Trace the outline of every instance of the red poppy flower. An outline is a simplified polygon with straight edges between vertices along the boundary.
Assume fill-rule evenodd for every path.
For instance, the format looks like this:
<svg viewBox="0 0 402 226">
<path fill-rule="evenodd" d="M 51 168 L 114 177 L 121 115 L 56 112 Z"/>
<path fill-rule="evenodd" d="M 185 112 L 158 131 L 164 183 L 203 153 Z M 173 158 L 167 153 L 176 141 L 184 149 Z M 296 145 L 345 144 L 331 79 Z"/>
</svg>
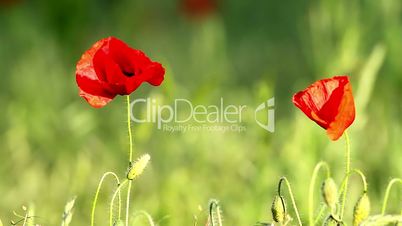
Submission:
<svg viewBox="0 0 402 226">
<path fill-rule="evenodd" d="M 202 16 L 204 16 L 211 13 L 215 11 L 217 6 L 216 1 L 217 0 L 182 0 L 182 8 L 186 14 L 197 17 Z"/>
<path fill-rule="evenodd" d="M 113 37 L 108 37 L 97 42 L 88 50 L 82 56 L 76 66 L 76 81 L 80 90 L 80 96 L 84 98 L 92 107 L 99 108 L 104 106 L 109 102 L 117 95 L 128 95 L 137 89 L 143 82 L 147 82 L 152 85 L 157 86 L 161 84 L 164 78 L 165 71 L 160 63 L 151 61 L 144 53 L 139 50 L 131 48 L 121 40 Z"/>
<path fill-rule="evenodd" d="M 337 140 L 343 133 L 353 122 L 355 118 L 355 111 L 354 100 L 351 87 L 348 76 L 336 76 L 332 78 L 320 80 L 312 84 L 304 90 L 297 93 L 293 96 L 293 103 L 299 108 L 311 119 L 323 128 L 326 129 L 328 135 L 331 140 Z"/>
</svg>

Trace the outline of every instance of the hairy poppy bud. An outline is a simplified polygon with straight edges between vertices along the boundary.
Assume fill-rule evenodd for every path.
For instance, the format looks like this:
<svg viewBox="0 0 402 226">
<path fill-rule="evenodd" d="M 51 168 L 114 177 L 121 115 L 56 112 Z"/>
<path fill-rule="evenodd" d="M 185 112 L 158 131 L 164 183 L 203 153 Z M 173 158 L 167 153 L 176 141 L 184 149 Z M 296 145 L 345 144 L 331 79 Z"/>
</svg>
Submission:
<svg viewBox="0 0 402 226">
<path fill-rule="evenodd" d="M 141 175 L 144 170 L 146 167 L 150 159 L 150 155 L 148 154 L 146 154 L 142 156 L 130 166 L 130 167 L 127 174 L 127 179 L 132 180 Z"/>
<path fill-rule="evenodd" d="M 271 209 L 274 222 L 282 223 L 285 221 L 286 215 L 286 207 L 285 202 L 282 196 L 277 196 L 279 195 L 275 196 Z"/>
<path fill-rule="evenodd" d="M 70 225 L 72 218 L 73 214 L 73 210 L 76 198 L 75 197 L 67 203 L 64 208 L 64 211 L 62 217 L 62 226 L 66 226 Z"/>
<path fill-rule="evenodd" d="M 354 226 L 358 226 L 361 222 L 369 216 L 370 210 L 370 201 L 368 196 L 366 192 L 364 192 L 357 202 L 354 208 L 353 219 L 353 224 Z"/>
<path fill-rule="evenodd" d="M 323 183 L 321 189 L 322 189 L 322 193 L 325 203 L 332 209 L 334 209 L 337 202 L 338 194 L 337 187 L 335 181 L 331 178 L 327 178 Z"/>
<path fill-rule="evenodd" d="M 325 220 L 323 224 L 323 226 L 340 226 L 341 224 L 333 215 L 329 215 Z"/>
</svg>

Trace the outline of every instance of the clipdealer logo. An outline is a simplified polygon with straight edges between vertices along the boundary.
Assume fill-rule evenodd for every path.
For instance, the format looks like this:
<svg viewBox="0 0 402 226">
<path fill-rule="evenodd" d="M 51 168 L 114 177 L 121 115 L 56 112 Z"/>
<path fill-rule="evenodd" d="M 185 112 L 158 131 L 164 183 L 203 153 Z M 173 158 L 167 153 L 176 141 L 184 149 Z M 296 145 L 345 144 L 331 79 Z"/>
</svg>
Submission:
<svg viewBox="0 0 402 226">
<path fill-rule="evenodd" d="M 264 129 L 272 133 L 275 131 L 275 108 L 274 110 L 275 103 L 275 99 L 274 97 L 267 100 L 267 101 L 262 103 L 256 108 L 255 113 L 255 120 L 258 125 Z M 260 122 L 258 118 L 257 117 L 257 113 L 262 111 L 266 111 L 266 123 Z"/>
<path fill-rule="evenodd" d="M 247 105 L 226 105 L 222 97 L 218 105 L 196 105 L 187 99 L 175 99 L 172 105 L 158 104 L 155 98 L 141 98 L 132 101 L 130 105 L 131 109 L 131 120 L 137 123 L 155 123 L 158 129 L 169 132 L 206 131 L 218 131 L 225 132 L 229 131 L 242 132 L 246 131 L 246 126 L 242 125 L 245 111 L 248 107 Z M 271 98 L 257 106 L 254 113 L 255 122 L 262 128 L 272 133 L 275 131 L 275 122 L 274 98 Z M 135 115 L 133 109 L 140 108 L 144 108 L 147 113 L 140 115 Z M 256 115 L 263 115 L 263 120 Z"/>
</svg>

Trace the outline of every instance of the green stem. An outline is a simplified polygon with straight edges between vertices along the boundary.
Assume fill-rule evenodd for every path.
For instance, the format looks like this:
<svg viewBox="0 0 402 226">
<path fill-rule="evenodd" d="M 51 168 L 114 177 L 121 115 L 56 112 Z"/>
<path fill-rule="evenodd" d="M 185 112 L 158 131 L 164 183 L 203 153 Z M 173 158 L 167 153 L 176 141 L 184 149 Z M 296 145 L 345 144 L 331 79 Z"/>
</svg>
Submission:
<svg viewBox="0 0 402 226">
<path fill-rule="evenodd" d="M 363 183 L 363 188 L 364 192 L 367 192 L 368 188 L 368 186 L 365 175 L 359 170 L 357 169 L 353 169 L 353 170 L 348 173 L 350 174 L 345 175 L 345 176 L 341 184 L 339 192 L 340 196 L 339 198 L 341 198 L 347 192 L 345 191 L 346 187 L 347 180 L 353 172 L 359 175 Z M 340 221 L 342 220 L 340 219 L 339 219 Z"/>
<path fill-rule="evenodd" d="M 135 213 L 134 212 L 134 217 L 141 216 L 141 215 L 145 217 L 147 220 L 150 226 L 155 226 L 155 224 L 151 216 L 145 211 L 139 211 Z"/>
<path fill-rule="evenodd" d="M 99 194 L 104 180 L 108 175 L 113 176 L 116 180 L 119 185 L 120 183 L 118 176 L 115 173 L 111 172 L 107 172 L 103 174 L 97 188 L 94 200 L 93 201 L 91 213 L 91 226 L 94 226 L 95 218 L 95 211 Z M 119 203 L 121 203 L 120 198 L 119 199 Z"/>
<path fill-rule="evenodd" d="M 399 182 L 402 184 L 402 179 L 400 178 L 395 178 L 391 180 L 388 185 L 385 193 L 383 204 L 381 212 L 381 215 L 384 215 L 386 210 L 387 205 L 390 192 L 392 187 L 394 183 Z"/>
<path fill-rule="evenodd" d="M 131 122 L 130 100 L 130 96 L 128 95 L 126 96 L 127 104 L 127 125 L 128 129 L 129 143 L 129 162 L 131 163 L 133 159 L 133 141 L 132 137 Z"/>
<path fill-rule="evenodd" d="M 349 176 L 353 173 L 356 173 L 361 177 L 363 184 L 364 191 L 367 192 L 368 184 L 367 186 L 366 178 L 363 173 L 359 170 L 358 169 L 354 169 L 350 172 L 349 172 L 348 176 Z M 345 188 L 346 179 L 346 175 L 342 182 L 340 188 L 339 192 L 340 196 L 341 196 Z"/>
<path fill-rule="evenodd" d="M 357 173 L 360 177 L 363 183 L 364 191 L 364 193 L 366 193 L 368 189 L 368 187 L 365 175 L 359 170 L 357 169 L 353 169 L 353 172 Z"/>
<path fill-rule="evenodd" d="M 309 189 L 309 194 L 308 198 L 309 202 L 309 225 L 312 226 L 314 225 L 314 218 L 313 214 L 314 204 L 314 190 L 316 179 L 318 175 L 319 171 L 322 167 L 325 167 L 327 174 L 327 178 L 331 177 L 330 176 L 330 171 L 329 166 L 326 162 L 322 161 L 315 166 L 312 177 L 310 182 Z"/>
<path fill-rule="evenodd" d="M 130 97 L 131 96 L 127 95 L 127 122 L 129 141 L 129 163 L 130 165 L 133 159 L 133 142 L 131 126 L 131 115 Z M 128 226 L 129 216 L 130 199 L 131 187 L 132 183 L 133 182 L 129 181 L 128 189 L 127 191 L 126 210 L 126 214 L 125 225 Z"/>
<path fill-rule="evenodd" d="M 302 226 L 302 224 L 299 213 L 298 208 L 297 208 L 293 193 L 289 182 L 286 177 L 281 177 L 279 182 L 278 189 L 278 194 L 281 198 L 281 185 L 284 180 L 288 189 L 291 200 L 296 216 L 296 217 L 298 221 L 299 226 Z"/>
<path fill-rule="evenodd" d="M 322 207 L 321 207 L 317 216 L 314 221 L 314 225 L 316 225 L 322 217 L 323 214 L 326 209 L 327 206 L 326 205 L 322 205 Z"/>
<path fill-rule="evenodd" d="M 126 206 L 126 218 L 125 220 L 126 226 L 128 226 L 129 220 L 129 213 L 130 201 L 130 197 L 132 184 L 132 180 L 129 180 L 127 195 Z"/>
<path fill-rule="evenodd" d="M 120 184 L 119 185 L 116 190 L 113 194 L 110 204 L 109 222 L 109 225 L 112 226 L 113 226 L 113 211 L 114 201 L 116 197 L 117 194 L 119 194 L 119 196 L 120 197 L 120 191 L 122 187 L 126 184 L 128 180 L 126 179 Z M 120 219 L 121 215 L 120 208 L 121 210 L 121 206 L 120 201 L 119 202 L 119 208 L 118 215 L 118 219 Z M 121 199 L 119 198 L 119 200 Z"/>
<path fill-rule="evenodd" d="M 345 207 L 346 198 L 348 183 L 349 178 L 351 161 L 350 152 L 350 143 L 349 136 L 347 131 L 344 132 L 346 144 L 346 164 L 345 177 L 344 186 L 344 190 L 342 194 L 342 198 L 340 212 L 340 220 L 344 219 L 343 218 L 344 211 Z"/>
<path fill-rule="evenodd" d="M 28 218 L 28 214 L 27 212 L 24 218 L 23 225 L 21 226 L 25 226 L 27 222 Z"/>
</svg>

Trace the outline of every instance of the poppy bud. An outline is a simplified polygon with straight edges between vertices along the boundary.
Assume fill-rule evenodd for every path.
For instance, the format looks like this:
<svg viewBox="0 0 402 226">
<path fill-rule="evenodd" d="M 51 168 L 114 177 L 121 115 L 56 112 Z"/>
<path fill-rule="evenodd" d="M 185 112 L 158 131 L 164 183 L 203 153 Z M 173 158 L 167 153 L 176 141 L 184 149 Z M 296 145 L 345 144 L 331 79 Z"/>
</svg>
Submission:
<svg viewBox="0 0 402 226">
<path fill-rule="evenodd" d="M 271 209 L 274 222 L 282 223 L 285 221 L 286 215 L 286 207 L 285 202 L 282 196 L 277 196 L 279 195 L 275 196 Z"/>
<path fill-rule="evenodd" d="M 128 180 L 132 180 L 141 175 L 144 170 L 146 167 L 150 159 L 150 155 L 148 154 L 144 154 L 146 155 L 141 156 L 137 161 L 131 164 L 130 165 L 127 175 L 127 178 Z"/>
<path fill-rule="evenodd" d="M 340 226 L 341 224 L 338 220 L 331 215 L 329 215 L 325 220 L 323 224 L 323 226 Z"/>
<path fill-rule="evenodd" d="M 370 212 L 370 201 L 368 196 L 366 192 L 364 192 L 357 202 L 354 208 L 353 219 L 353 225 L 355 226 L 359 225 L 362 221 L 368 217 Z"/>
<path fill-rule="evenodd" d="M 325 203 L 332 209 L 334 209 L 337 202 L 338 193 L 337 188 L 335 181 L 331 178 L 327 178 L 323 183 L 321 189 L 322 189 L 322 193 Z"/>
<path fill-rule="evenodd" d="M 75 197 L 67 203 L 64 208 L 64 211 L 62 217 L 62 226 L 66 226 L 70 225 L 72 218 L 73 214 L 73 210 L 76 198 Z"/>
</svg>

